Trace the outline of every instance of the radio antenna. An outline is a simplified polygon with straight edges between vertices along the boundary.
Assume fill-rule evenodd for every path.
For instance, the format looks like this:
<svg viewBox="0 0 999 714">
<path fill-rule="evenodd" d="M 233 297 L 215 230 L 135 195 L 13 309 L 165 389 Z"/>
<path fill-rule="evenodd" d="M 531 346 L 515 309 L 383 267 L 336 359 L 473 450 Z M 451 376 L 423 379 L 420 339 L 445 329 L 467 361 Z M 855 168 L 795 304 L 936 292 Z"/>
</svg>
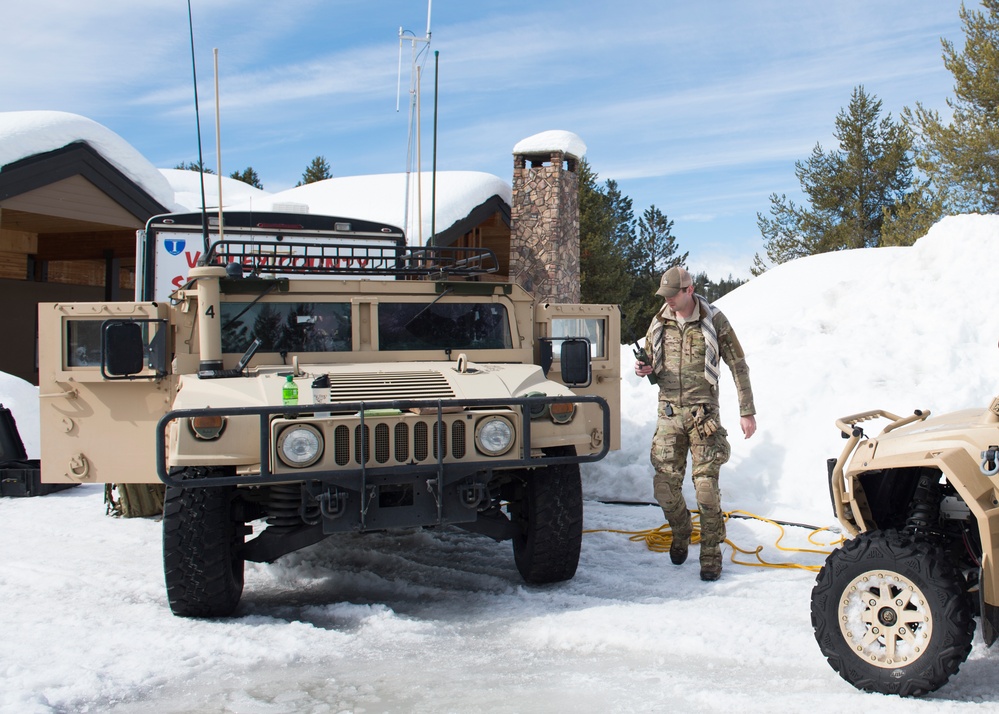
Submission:
<svg viewBox="0 0 999 714">
<path fill-rule="evenodd" d="M 411 70 L 407 152 L 404 207 L 404 225 L 407 235 L 411 234 L 409 223 L 410 205 L 410 177 L 414 161 L 413 156 L 414 133 L 417 146 L 416 168 L 417 174 L 417 207 L 419 211 L 422 207 L 422 184 L 420 176 L 419 133 L 420 129 L 419 104 L 421 62 L 425 61 L 431 40 L 431 18 L 432 0 L 428 0 L 426 36 L 421 39 L 411 32 L 399 27 L 399 72 L 397 82 L 397 101 L 396 112 L 400 107 L 402 60 L 403 42 L 408 41 L 411 45 Z M 422 246 L 422 219 L 415 229 L 418 241 Z M 423 43 L 421 49 L 417 51 L 417 43 Z"/>
<path fill-rule="evenodd" d="M 202 147 L 196 68 L 193 26 L 193 20 L 191 8 L 191 0 L 187 0 L 189 19 L 189 31 L 190 37 L 195 108 L 197 131 L 198 155 L 198 168 L 200 175 L 200 181 L 202 212 L 202 219 L 203 255 L 207 255 L 209 248 L 208 219 L 206 205 L 204 179 L 204 167 Z"/>
<path fill-rule="evenodd" d="M 218 48 L 213 48 L 214 64 L 215 113 L 216 145 L 217 176 L 218 186 L 218 239 L 221 243 L 224 239 L 223 214 L 223 185 L 220 116 L 219 79 Z"/>
</svg>

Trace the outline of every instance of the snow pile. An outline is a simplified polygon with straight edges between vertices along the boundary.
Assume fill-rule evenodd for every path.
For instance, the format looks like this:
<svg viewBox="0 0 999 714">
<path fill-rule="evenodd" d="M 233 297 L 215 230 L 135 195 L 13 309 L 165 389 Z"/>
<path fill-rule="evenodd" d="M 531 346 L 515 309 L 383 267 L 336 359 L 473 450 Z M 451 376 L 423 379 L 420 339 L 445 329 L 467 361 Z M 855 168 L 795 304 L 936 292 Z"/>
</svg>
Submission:
<svg viewBox="0 0 999 714">
<path fill-rule="evenodd" d="M 999 390 L 995 376 L 999 365 L 999 313 L 991 267 L 999 258 L 999 217 L 969 215 L 945 218 L 913 246 L 836 252 L 809 257 L 776 267 L 725 296 L 715 303 L 729 318 L 747 353 L 757 410 L 758 433 L 748 441 L 739 432 L 734 385 L 726 368 L 721 378 L 721 420 L 728 429 L 733 454 L 721 477 L 724 505 L 778 517 L 793 513 L 809 522 L 827 522 L 831 517 L 824 460 L 838 455 L 843 445 L 833 421 L 839 417 L 879 407 L 901 415 L 920 408 L 939 413 L 966 407 L 986 407 Z M 590 498 L 652 500 L 648 449 L 654 430 L 656 390 L 628 370 L 635 360 L 628 350 L 622 352 L 623 373 L 622 451 L 589 468 L 586 486 Z M 875 433 L 885 424 L 872 423 Z"/>
</svg>

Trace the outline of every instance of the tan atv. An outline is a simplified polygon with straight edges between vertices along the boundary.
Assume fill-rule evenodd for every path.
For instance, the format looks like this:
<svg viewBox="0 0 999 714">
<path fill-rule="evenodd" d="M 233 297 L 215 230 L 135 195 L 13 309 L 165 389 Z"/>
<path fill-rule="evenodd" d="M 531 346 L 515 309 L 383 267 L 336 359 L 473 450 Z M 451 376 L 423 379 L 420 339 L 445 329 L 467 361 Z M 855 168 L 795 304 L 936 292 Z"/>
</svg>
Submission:
<svg viewBox="0 0 999 714">
<path fill-rule="evenodd" d="M 226 215 L 226 237 L 207 247 L 178 289 L 167 297 L 134 303 L 40 304 L 40 380 L 43 480 L 54 482 L 166 483 L 163 553 L 168 600 L 175 615 L 200 617 L 228 616 L 236 609 L 242 593 L 244 561 L 268 562 L 337 533 L 454 525 L 512 543 L 517 568 L 528 583 L 568 580 L 576 572 L 582 535 L 582 500 L 579 463 L 599 460 L 619 443 L 620 319 L 616 305 L 560 305 L 537 301 L 518 285 L 495 280 L 496 255 L 477 248 L 407 248 L 394 227 L 321 216 Z M 159 240 L 178 255 L 196 238 L 202 216 L 185 214 L 158 218 Z"/>
<path fill-rule="evenodd" d="M 970 652 L 976 615 L 980 616 L 983 641 L 990 646 L 999 634 L 999 575 L 995 560 L 999 539 L 999 396 L 985 409 L 966 410 L 932 418 L 927 410 L 903 417 L 879 410 L 844 417 L 835 423 L 848 441 L 839 459 L 829 459 L 830 490 L 836 516 L 852 537 L 828 557 L 812 590 L 811 617 L 819 647 L 837 673 L 860 690 L 917 697 L 940 688 L 959 668 Z M 875 438 L 867 438 L 860 424 L 882 417 L 890 422 Z"/>
</svg>

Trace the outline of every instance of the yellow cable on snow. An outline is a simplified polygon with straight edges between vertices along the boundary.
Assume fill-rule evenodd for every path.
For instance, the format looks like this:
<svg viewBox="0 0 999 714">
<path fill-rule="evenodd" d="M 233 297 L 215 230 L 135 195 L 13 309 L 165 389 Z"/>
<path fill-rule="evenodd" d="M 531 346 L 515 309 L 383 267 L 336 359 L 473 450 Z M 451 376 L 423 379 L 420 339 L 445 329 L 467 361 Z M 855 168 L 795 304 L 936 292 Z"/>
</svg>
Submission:
<svg viewBox="0 0 999 714">
<path fill-rule="evenodd" d="M 799 569 L 818 573 L 821 565 L 806 565 L 795 563 L 773 563 L 765 561 L 760 555 L 763 549 L 762 545 L 750 550 L 741 548 L 727 538 L 724 542 L 733 548 L 731 563 L 752 567 L 764 567 L 780 569 Z M 638 531 L 630 531 L 611 529 L 595 529 L 582 531 L 586 533 L 606 532 L 628 535 L 631 541 L 645 541 L 647 548 L 655 552 L 668 552 L 672 542 L 671 528 L 667 522 L 657 528 Z M 735 510 L 723 513 L 726 522 L 735 515 L 768 523 L 778 528 L 780 533 L 775 542 L 775 547 L 782 551 L 827 555 L 832 551 L 826 550 L 786 547 L 780 544 L 786 533 L 784 527 L 776 521 L 741 510 Z M 829 543 L 819 543 L 814 538 L 822 532 L 829 532 L 828 528 L 822 527 L 811 531 L 807 537 L 808 541 L 819 548 L 830 548 L 846 540 L 842 536 Z M 691 537 L 691 544 L 700 543 L 699 511 L 692 511 L 694 528 Z M 754 556 L 758 562 L 749 562 L 737 560 L 736 553 Z"/>
</svg>

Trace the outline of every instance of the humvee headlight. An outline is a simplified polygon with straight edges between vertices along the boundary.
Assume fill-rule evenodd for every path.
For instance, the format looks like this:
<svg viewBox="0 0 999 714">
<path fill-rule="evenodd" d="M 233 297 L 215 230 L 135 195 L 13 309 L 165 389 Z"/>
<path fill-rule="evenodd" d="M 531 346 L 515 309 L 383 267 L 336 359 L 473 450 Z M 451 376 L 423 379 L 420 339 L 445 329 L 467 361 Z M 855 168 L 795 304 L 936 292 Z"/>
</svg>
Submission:
<svg viewBox="0 0 999 714">
<path fill-rule="evenodd" d="M 489 456 L 500 456 L 510 449 L 514 439 L 514 430 L 512 424 L 503 417 L 493 416 L 485 419 L 477 426 L 475 437 L 476 443 L 481 452 Z"/>
<path fill-rule="evenodd" d="M 210 415 L 211 416 L 204 416 L 192 417 L 188 421 L 191 430 L 197 439 L 204 440 L 214 440 L 220 437 L 224 431 L 226 424 L 226 417 Z"/>
<path fill-rule="evenodd" d="M 323 439 L 321 433 L 311 425 L 304 424 L 291 426 L 282 431 L 277 442 L 277 450 L 280 460 L 292 468 L 303 468 L 314 464 L 321 456 L 323 449 Z"/>
<path fill-rule="evenodd" d="M 571 402 L 558 402 L 550 404 L 550 414 L 552 421 L 558 424 L 565 424 L 569 422 L 573 419 L 575 411 L 575 404 Z"/>
</svg>

